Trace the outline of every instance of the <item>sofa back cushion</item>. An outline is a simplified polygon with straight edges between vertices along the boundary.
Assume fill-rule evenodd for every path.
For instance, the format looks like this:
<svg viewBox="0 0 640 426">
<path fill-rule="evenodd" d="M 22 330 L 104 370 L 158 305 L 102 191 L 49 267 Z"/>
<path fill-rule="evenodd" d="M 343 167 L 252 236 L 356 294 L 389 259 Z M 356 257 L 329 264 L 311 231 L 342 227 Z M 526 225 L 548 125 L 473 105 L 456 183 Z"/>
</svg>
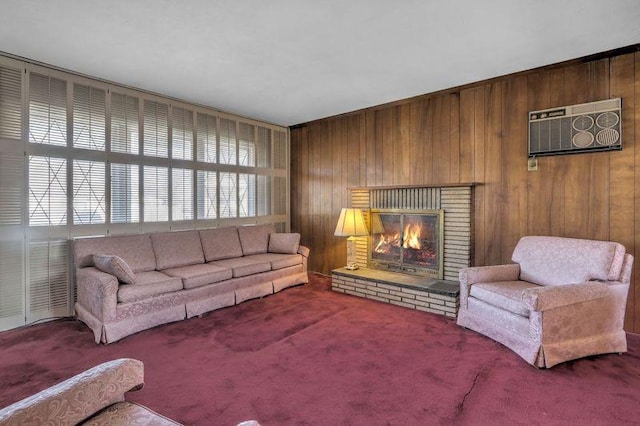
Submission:
<svg viewBox="0 0 640 426">
<path fill-rule="evenodd" d="M 93 255 L 95 254 L 119 256 L 131 268 L 134 273 L 154 270 L 156 267 L 156 260 L 152 246 L 151 240 L 148 234 L 132 235 L 109 237 L 81 238 L 74 240 L 73 245 L 74 260 L 77 267 L 82 267 L 93 266 Z"/>
<path fill-rule="evenodd" d="M 151 239 L 156 259 L 157 269 L 159 270 L 201 263 L 204 263 L 204 256 L 198 231 L 194 230 L 182 231 L 151 234 Z"/>
<path fill-rule="evenodd" d="M 271 233 L 269 239 L 268 252 L 270 253 L 293 254 L 297 254 L 299 246 L 300 238 L 300 233 Z"/>
<path fill-rule="evenodd" d="M 619 279 L 624 259 L 625 249 L 620 243 L 558 237 L 538 236 L 528 236 L 520 239 L 512 255 L 512 260 L 520 265 L 520 279 L 541 285 L 560 285 L 578 283 L 593 280 L 614 281 Z"/>
<path fill-rule="evenodd" d="M 266 224 L 268 225 L 242 226 L 238 227 L 238 232 L 241 244 L 243 254 L 247 255 L 263 253 L 267 253 L 268 249 L 270 233 L 275 232 L 273 224 Z"/>
<path fill-rule="evenodd" d="M 208 229 L 199 231 L 205 258 L 207 262 L 244 256 L 243 254 L 237 228 L 235 227 L 226 227 L 224 228 Z"/>
</svg>

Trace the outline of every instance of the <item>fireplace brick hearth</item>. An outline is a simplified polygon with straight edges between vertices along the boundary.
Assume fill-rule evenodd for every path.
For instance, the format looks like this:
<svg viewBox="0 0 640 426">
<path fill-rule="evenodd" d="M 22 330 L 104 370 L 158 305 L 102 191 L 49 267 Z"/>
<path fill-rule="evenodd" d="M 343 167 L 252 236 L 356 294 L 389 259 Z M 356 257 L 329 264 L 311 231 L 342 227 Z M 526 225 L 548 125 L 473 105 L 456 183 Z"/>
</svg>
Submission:
<svg viewBox="0 0 640 426">
<path fill-rule="evenodd" d="M 394 272 L 384 271 L 366 268 L 351 270 L 341 268 L 332 271 L 332 290 L 351 295 L 379 301 L 418 310 L 443 315 L 455 318 L 459 307 L 459 283 L 455 281 L 432 279 Z"/>
</svg>

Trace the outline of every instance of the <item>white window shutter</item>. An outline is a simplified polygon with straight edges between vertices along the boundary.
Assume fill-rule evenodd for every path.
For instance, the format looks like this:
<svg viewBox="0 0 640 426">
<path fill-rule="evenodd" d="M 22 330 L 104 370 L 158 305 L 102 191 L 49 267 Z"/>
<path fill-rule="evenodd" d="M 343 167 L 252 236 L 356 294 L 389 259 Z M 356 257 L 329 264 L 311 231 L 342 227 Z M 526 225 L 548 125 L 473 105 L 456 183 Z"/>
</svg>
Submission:
<svg viewBox="0 0 640 426">
<path fill-rule="evenodd" d="M 217 212 L 218 203 L 217 186 L 217 172 L 213 171 L 197 170 L 197 208 L 198 210 L 197 219 L 215 219 L 218 217 Z"/>
<path fill-rule="evenodd" d="M 139 166 L 132 164 L 123 164 L 111 163 L 111 223 L 139 223 Z"/>
<path fill-rule="evenodd" d="M 194 220 L 193 201 L 193 170 L 185 169 L 180 169 L 174 168 L 172 171 L 172 221 Z"/>
<path fill-rule="evenodd" d="M 271 167 L 271 130 L 262 126 L 258 126 L 257 138 L 256 147 L 256 153 L 257 167 L 266 168 Z"/>
<path fill-rule="evenodd" d="M 143 130 L 144 146 L 143 151 L 144 155 L 164 158 L 168 158 L 168 117 L 169 113 L 168 104 L 161 103 L 156 101 L 144 100 L 144 126 Z"/>
<path fill-rule="evenodd" d="M 68 278 L 68 267 L 70 263 L 69 254 L 68 240 L 50 240 L 48 241 L 33 241 L 29 242 L 28 287 L 28 309 L 27 322 L 36 321 L 40 319 L 58 316 L 69 316 L 70 292 L 70 286 Z"/>
<path fill-rule="evenodd" d="M 234 165 L 237 164 L 237 149 L 236 126 L 236 121 L 224 118 L 220 118 L 219 123 L 220 123 L 219 130 L 220 139 L 219 144 L 219 164 L 230 164 Z"/>
<path fill-rule="evenodd" d="M 144 166 L 143 172 L 144 178 L 143 182 L 144 198 L 144 222 L 159 222 L 168 221 L 168 208 L 169 204 L 168 189 L 168 168 L 151 166 Z"/>
<path fill-rule="evenodd" d="M 240 173 L 238 176 L 238 193 L 239 217 L 252 217 L 256 215 L 256 176 L 253 174 L 248 174 Z"/>
<path fill-rule="evenodd" d="M 273 137 L 274 153 L 274 163 L 273 167 L 277 169 L 288 169 L 287 146 L 287 137 L 286 132 L 280 131 L 274 131 Z"/>
<path fill-rule="evenodd" d="M 255 167 L 256 159 L 255 132 L 255 126 L 241 122 L 239 125 L 239 132 L 238 139 L 239 146 L 238 148 L 239 154 L 238 165 L 244 166 Z"/>
<path fill-rule="evenodd" d="M 31 71 L 29 81 L 29 141 L 35 143 L 49 144 L 53 145 L 66 146 L 67 142 L 67 96 L 66 81 L 32 72 Z"/>
<path fill-rule="evenodd" d="M 105 90 L 78 84 L 74 84 L 73 107 L 73 143 L 74 147 L 104 151 L 105 147 L 106 115 L 106 94 Z"/>
<path fill-rule="evenodd" d="M 193 158 L 194 132 L 193 125 L 193 112 L 187 109 L 173 106 L 172 109 L 172 158 L 179 159 L 192 160 Z"/>
<path fill-rule="evenodd" d="M 66 225 L 67 219 L 67 197 L 66 160 L 58 158 L 49 157 L 31 156 L 29 160 L 29 225 L 34 226 L 49 226 Z"/>
<path fill-rule="evenodd" d="M 217 128 L 216 117 L 198 112 L 197 117 L 197 131 L 196 135 L 197 149 L 198 149 L 197 160 L 202 162 L 213 163 L 217 162 Z"/>
<path fill-rule="evenodd" d="M 220 172 L 219 195 L 219 212 L 221 218 L 233 218 L 237 217 L 237 173 Z"/>
<path fill-rule="evenodd" d="M 22 137 L 21 133 L 22 119 L 22 70 L 0 66 L 0 138 L 20 140 Z"/>
<path fill-rule="evenodd" d="M 138 115 L 139 101 L 137 97 L 111 92 L 111 151 L 116 152 L 125 153 L 138 154 L 139 150 L 139 120 Z"/>
<path fill-rule="evenodd" d="M 105 164 L 101 162 L 78 160 L 74 160 L 73 167 L 73 223 L 76 225 L 105 223 Z"/>
</svg>

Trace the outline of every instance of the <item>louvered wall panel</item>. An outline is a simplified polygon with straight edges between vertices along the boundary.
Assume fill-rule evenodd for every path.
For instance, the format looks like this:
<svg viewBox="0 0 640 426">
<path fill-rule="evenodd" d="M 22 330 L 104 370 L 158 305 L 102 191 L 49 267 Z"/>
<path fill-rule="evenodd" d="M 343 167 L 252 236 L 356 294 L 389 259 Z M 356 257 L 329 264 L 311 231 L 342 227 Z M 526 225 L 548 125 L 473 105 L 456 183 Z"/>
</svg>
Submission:
<svg viewBox="0 0 640 426">
<path fill-rule="evenodd" d="M 21 134 L 22 118 L 22 74 L 21 70 L 8 67 L 0 66 L 0 138 L 13 139 L 18 140 L 22 138 Z"/>
<path fill-rule="evenodd" d="M 23 240 L 19 237 L 14 240 L 7 239 L 5 231 L 1 226 L 0 229 L 3 235 L 0 239 L 0 331 L 19 326 L 24 324 L 25 318 L 25 284 L 23 270 L 24 272 L 24 253 Z"/>
<path fill-rule="evenodd" d="M 68 240 L 52 240 L 50 241 L 30 241 L 29 246 L 28 272 L 29 276 L 28 285 L 28 309 L 27 322 L 57 316 L 65 316 L 69 315 L 70 293 L 70 284 L 68 278 L 68 267 L 69 263 Z"/>
</svg>

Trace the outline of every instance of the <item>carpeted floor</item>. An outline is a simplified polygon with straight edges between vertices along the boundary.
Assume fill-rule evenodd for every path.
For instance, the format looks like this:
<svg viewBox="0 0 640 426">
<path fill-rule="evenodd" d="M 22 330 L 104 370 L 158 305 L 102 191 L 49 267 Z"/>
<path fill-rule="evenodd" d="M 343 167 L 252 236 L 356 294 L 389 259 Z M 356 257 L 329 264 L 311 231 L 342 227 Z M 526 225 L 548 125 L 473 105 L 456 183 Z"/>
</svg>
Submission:
<svg viewBox="0 0 640 426">
<path fill-rule="evenodd" d="M 188 425 L 234 425 L 243 420 L 256 419 L 263 425 L 497 425 L 574 424 L 589 425 L 640 424 L 640 335 L 628 335 L 629 352 L 623 355 L 603 355 L 561 364 L 549 370 L 534 369 L 509 350 L 487 338 L 457 326 L 454 321 L 439 316 L 331 292 L 329 278 L 312 273 L 310 284 L 196 318 L 147 330 L 110 345 L 94 345 L 91 331 L 77 320 L 59 321 L 0 333 L 0 408 L 102 362 L 119 357 L 133 357 L 145 362 L 145 389 L 127 394 L 129 398 Z"/>
</svg>

